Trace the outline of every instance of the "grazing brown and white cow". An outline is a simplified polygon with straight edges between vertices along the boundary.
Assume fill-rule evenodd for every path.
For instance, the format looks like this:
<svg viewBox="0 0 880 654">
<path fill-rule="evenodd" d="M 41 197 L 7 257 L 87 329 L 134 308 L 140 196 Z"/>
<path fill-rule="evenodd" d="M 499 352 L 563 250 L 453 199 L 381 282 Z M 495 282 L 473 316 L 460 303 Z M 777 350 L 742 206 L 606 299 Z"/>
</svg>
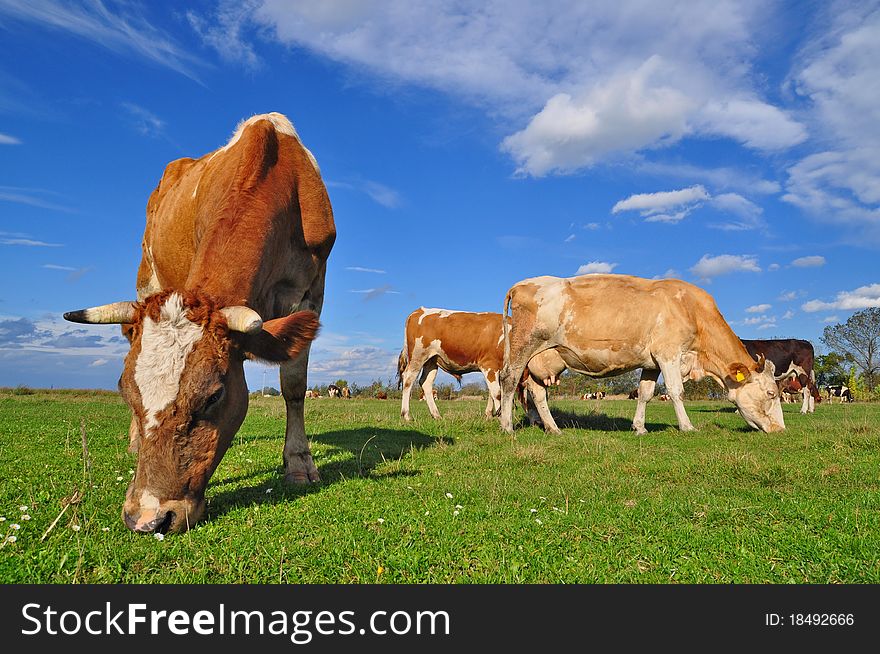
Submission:
<svg viewBox="0 0 880 654">
<path fill-rule="evenodd" d="M 328 387 L 328 396 L 332 398 L 341 396 L 341 390 L 338 386 L 334 384 L 330 384 Z"/>
<path fill-rule="evenodd" d="M 700 288 L 678 280 L 650 280 L 625 275 L 589 274 L 571 278 L 537 277 L 520 281 L 509 290 L 504 301 L 504 363 L 501 376 L 502 396 L 501 426 L 512 434 L 514 389 L 531 357 L 553 348 L 570 370 L 594 377 L 614 376 L 637 368 L 642 368 L 637 407 L 632 426 L 638 433 L 645 433 L 645 406 L 652 396 L 661 371 L 681 430 L 694 430 L 683 405 L 683 380 L 711 377 L 728 390 L 728 396 L 750 426 L 770 433 L 785 429 L 772 363 L 762 358 L 755 362 L 719 312 L 712 297 Z M 538 408 L 547 430 L 560 431 L 547 410 Z"/>
<path fill-rule="evenodd" d="M 137 275 L 137 302 L 122 302 L 64 314 L 66 319 L 86 323 L 120 323 L 131 344 L 118 385 L 133 414 L 130 431 L 132 449 L 138 450 L 137 470 L 127 492 L 122 514 L 126 526 L 137 532 L 184 531 L 203 516 L 207 483 L 246 415 L 248 397 L 243 370 L 244 359 L 253 358 L 281 364 L 281 388 L 286 402 L 287 418 L 283 453 L 286 482 L 305 483 L 320 480 L 304 429 L 303 409 L 309 346 L 316 333 L 323 300 L 326 265 L 336 234 L 331 206 L 317 163 L 285 116 L 273 112 L 241 121 L 228 144 L 197 159 L 185 158 L 170 163 L 148 201 L 142 258 Z"/>
<path fill-rule="evenodd" d="M 482 371 L 490 393 L 484 414 L 488 418 L 498 414 L 501 404 L 501 392 L 498 377 L 503 361 L 502 314 L 486 312 L 470 312 L 421 307 L 410 314 L 405 323 L 404 346 L 398 358 L 398 386 L 402 388 L 401 416 L 407 421 L 411 421 L 410 404 L 411 390 L 417 378 L 432 418 L 439 419 L 440 415 L 436 405 L 433 384 L 439 368 L 459 379 L 466 373 Z M 558 377 L 566 367 L 555 353 L 549 353 L 530 361 L 521 383 L 528 391 L 546 394 L 546 386 L 558 383 Z M 529 419 L 535 424 L 536 416 L 529 411 Z"/>
<path fill-rule="evenodd" d="M 788 379 L 796 378 L 802 394 L 802 406 L 800 412 L 803 414 L 815 412 L 815 402 L 821 402 L 821 395 L 815 382 L 814 363 L 814 350 L 812 345 L 809 341 L 798 339 L 762 339 L 752 340 L 742 339 L 743 343 L 751 356 L 763 355 L 774 364 L 777 382 L 781 383 Z"/>
</svg>

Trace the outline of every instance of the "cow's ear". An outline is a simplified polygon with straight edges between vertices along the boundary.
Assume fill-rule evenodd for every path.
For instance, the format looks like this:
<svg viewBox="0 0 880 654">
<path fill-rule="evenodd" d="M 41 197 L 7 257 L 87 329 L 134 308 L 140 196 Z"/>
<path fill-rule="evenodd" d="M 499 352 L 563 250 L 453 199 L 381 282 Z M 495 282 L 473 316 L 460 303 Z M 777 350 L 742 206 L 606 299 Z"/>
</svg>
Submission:
<svg viewBox="0 0 880 654">
<path fill-rule="evenodd" d="M 729 368 L 729 377 L 733 382 L 741 384 L 748 380 L 751 374 L 751 372 L 748 367 L 740 363 L 732 363 Z"/>
<path fill-rule="evenodd" d="M 310 311 L 300 311 L 285 317 L 264 322 L 260 331 L 252 334 L 237 334 L 237 340 L 248 357 L 272 363 L 279 363 L 293 359 L 316 337 L 319 327 L 318 315 Z"/>
</svg>

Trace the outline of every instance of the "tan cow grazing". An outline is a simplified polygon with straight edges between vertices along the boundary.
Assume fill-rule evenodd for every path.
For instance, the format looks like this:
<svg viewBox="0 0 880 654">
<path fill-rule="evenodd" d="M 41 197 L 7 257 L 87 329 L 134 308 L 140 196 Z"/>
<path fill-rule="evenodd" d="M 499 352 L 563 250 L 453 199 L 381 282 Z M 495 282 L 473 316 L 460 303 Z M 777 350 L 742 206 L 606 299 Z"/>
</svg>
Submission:
<svg viewBox="0 0 880 654">
<path fill-rule="evenodd" d="M 69 321 L 91 323 L 120 323 L 131 344 L 118 385 L 132 412 L 131 444 L 138 452 L 137 470 L 127 492 L 122 514 L 125 525 L 142 533 L 185 531 L 203 516 L 207 483 L 246 415 L 248 398 L 243 369 L 244 359 L 251 358 L 281 364 L 281 389 L 286 402 L 287 420 L 283 453 L 286 482 L 305 483 L 320 480 L 304 430 L 303 405 L 310 340 L 314 339 L 323 302 L 326 262 L 336 235 L 331 205 L 316 162 L 285 116 L 273 112 L 241 121 L 228 144 L 197 159 L 183 158 L 170 163 L 148 201 L 142 258 L 137 275 L 137 302 L 121 302 L 64 314 Z"/>
<path fill-rule="evenodd" d="M 409 314 L 405 324 L 404 346 L 398 358 L 398 386 L 402 388 L 401 416 L 407 421 L 411 421 L 410 404 L 411 389 L 417 378 L 432 418 L 440 419 L 433 384 L 439 368 L 459 379 L 466 373 L 482 371 L 490 394 L 484 412 L 487 419 L 497 414 L 501 406 L 501 391 L 498 377 L 503 361 L 502 315 L 497 313 L 456 311 L 444 309 L 430 309 L 422 307 Z M 546 396 L 546 385 L 558 384 L 558 376 L 566 367 L 555 353 L 548 353 L 530 361 L 521 383 L 531 392 L 543 392 Z M 534 424 L 537 416 L 530 412 L 530 421 Z"/>
<path fill-rule="evenodd" d="M 642 368 L 638 401 L 632 428 L 639 433 L 645 433 L 645 406 L 652 396 L 661 371 L 682 431 L 694 430 L 683 406 L 683 380 L 711 377 L 728 390 L 728 396 L 750 426 L 770 433 L 785 429 L 772 362 L 752 359 L 724 319 L 711 296 L 696 286 L 677 280 L 650 280 L 625 275 L 591 274 L 571 278 L 539 277 L 523 280 L 509 289 L 504 302 L 504 363 L 501 376 L 502 396 L 501 425 L 506 432 L 513 433 L 513 401 L 517 382 L 534 355 L 554 348 L 569 369 L 593 377 L 607 377 Z M 535 399 L 547 430 L 559 432 L 547 408 Z"/>
</svg>

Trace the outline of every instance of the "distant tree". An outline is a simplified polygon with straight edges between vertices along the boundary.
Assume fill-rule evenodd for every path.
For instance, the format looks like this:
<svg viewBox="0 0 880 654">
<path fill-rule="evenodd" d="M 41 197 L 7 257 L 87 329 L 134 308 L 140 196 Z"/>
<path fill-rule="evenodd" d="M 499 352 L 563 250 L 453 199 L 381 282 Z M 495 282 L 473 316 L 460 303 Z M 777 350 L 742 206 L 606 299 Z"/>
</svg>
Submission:
<svg viewBox="0 0 880 654">
<path fill-rule="evenodd" d="M 348 384 L 347 380 L 343 379 L 339 379 L 334 382 L 334 386 L 335 385 L 340 388 L 340 389 L 348 386 Z"/>
<path fill-rule="evenodd" d="M 845 366 L 846 363 L 852 363 L 851 357 L 842 356 L 834 351 L 826 355 L 816 355 L 814 363 L 814 372 L 816 376 L 816 381 L 819 386 L 836 385 L 845 384 L 848 377 L 847 370 Z"/>
<path fill-rule="evenodd" d="M 862 372 L 866 387 L 868 391 L 873 391 L 880 376 L 880 308 L 868 308 L 855 313 L 844 323 L 826 327 L 823 332 L 822 341 L 832 350 L 842 355 L 849 355 Z"/>
</svg>

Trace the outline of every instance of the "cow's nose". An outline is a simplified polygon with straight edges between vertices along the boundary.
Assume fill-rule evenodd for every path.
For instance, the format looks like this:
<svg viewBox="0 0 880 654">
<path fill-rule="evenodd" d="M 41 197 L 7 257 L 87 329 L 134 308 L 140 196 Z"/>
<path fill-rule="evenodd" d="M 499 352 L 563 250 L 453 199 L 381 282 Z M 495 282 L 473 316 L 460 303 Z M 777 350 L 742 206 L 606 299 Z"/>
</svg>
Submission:
<svg viewBox="0 0 880 654">
<path fill-rule="evenodd" d="M 159 514 L 153 519 L 146 521 L 141 521 L 132 517 L 129 513 L 125 513 L 124 518 L 125 523 L 128 528 L 137 533 L 151 534 L 152 533 L 164 533 L 172 523 L 174 515 L 171 511 L 165 513 Z"/>
</svg>

